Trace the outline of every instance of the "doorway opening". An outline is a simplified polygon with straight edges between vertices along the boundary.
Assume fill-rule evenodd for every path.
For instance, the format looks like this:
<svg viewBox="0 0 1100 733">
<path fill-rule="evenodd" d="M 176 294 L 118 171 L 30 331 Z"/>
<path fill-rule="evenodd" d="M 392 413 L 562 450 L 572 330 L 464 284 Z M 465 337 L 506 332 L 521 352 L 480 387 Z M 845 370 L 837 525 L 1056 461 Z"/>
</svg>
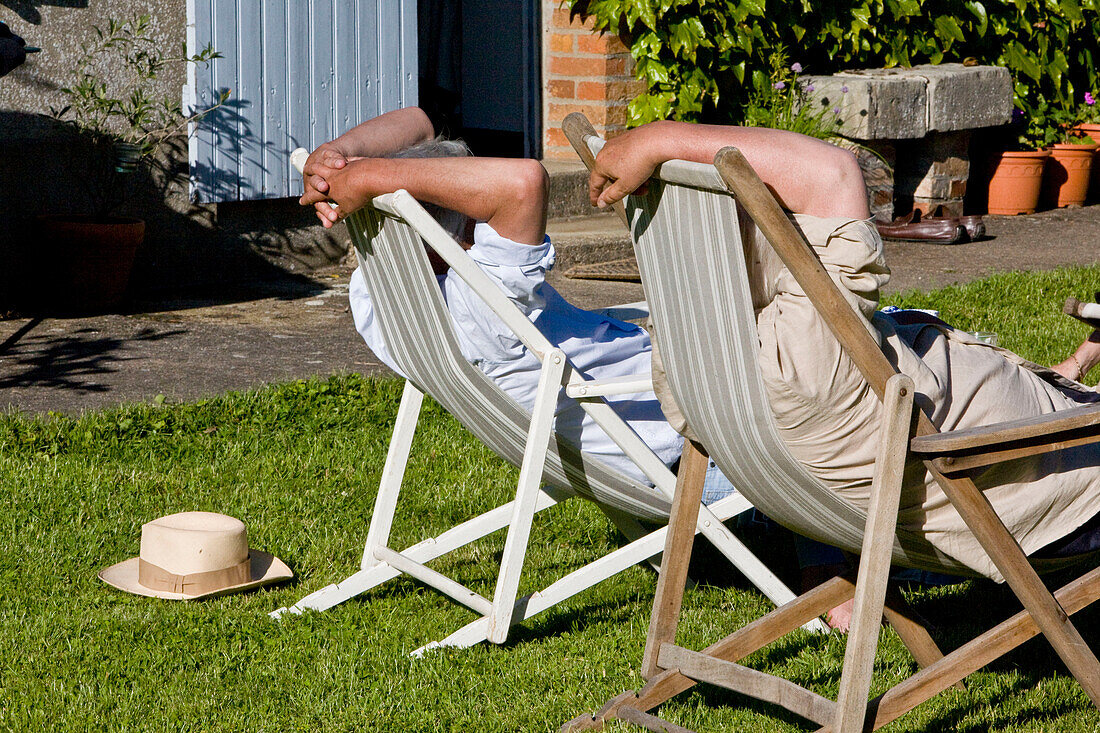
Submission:
<svg viewBox="0 0 1100 733">
<path fill-rule="evenodd" d="M 541 156 L 541 61 L 539 0 L 418 0 L 419 102 L 438 129 L 449 137 L 462 137 L 478 156 L 537 158 Z"/>
</svg>

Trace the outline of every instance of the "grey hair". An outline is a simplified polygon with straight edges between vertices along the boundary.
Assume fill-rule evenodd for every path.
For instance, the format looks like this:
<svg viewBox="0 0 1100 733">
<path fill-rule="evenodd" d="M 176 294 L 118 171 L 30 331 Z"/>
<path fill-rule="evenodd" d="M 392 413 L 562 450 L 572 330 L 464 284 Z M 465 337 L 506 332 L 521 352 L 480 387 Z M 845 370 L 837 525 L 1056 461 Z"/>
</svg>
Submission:
<svg viewBox="0 0 1100 733">
<path fill-rule="evenodd" d="M 435 158 L 470 157 L 474 154 L 463 140 L 450 140 L 439 136 L 434 139 L 422 142 L 404 149 L 393 155 L 394 158 L 415 158 L 420 159 Z M 468 217 L 462 213 L 426 202 L 420 202 L 425 210 L 455 239 L 461 241 Z"/>
</svg>

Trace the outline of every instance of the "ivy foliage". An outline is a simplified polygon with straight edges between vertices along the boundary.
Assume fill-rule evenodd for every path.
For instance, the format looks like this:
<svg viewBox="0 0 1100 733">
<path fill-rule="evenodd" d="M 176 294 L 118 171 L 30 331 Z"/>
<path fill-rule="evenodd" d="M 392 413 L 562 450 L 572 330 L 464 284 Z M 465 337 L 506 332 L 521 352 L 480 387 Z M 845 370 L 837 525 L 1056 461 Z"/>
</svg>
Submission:
<svg viewBox="0 0 1100 733">
<path fill-rule="evenodd" d="M 649 88 L 629 104 L 629 125 L 660 119 L 739 122 L 750 97 L 768 84 L 770 58 L 775 50 L 785 48 L 810 74 L 829 74 L 843 69 L 905 66 L 968 60 L 1007 67 L 1013 76 L 1016 106 L 1028 114 L 1049 108 L 1068 109 L 1084 103 L 1084 92 L 1097 91 L 1097 64 L 1100 59 L 1100 0 L 837 0 L 830 2 L 807 0 L 564 0 L 575 13 L 592 17 L 598 30 L 617 33 L 628 41 L 638 76 Z"/>
</svg>

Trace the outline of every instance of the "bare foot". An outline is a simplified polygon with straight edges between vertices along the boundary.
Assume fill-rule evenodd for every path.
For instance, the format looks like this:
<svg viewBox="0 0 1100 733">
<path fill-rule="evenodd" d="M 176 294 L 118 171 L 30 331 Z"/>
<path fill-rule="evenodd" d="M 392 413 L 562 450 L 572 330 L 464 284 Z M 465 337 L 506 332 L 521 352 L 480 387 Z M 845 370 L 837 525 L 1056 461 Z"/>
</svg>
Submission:
<svg viewBox="0 0 1100 733">
<path fill-rule="evenodd" d="M 802 590 L 804 592 L 849 569 L 847 565 L 839 564 L 831 565 L 813 565 L 802 568 L 800 578 Z M 850 599 L 828 611 L 825 616 L 827 624 L 833 629 L 842 632 L 848 632 L 850 625 L 853 611 L 854 599 Z"/>
<path fill-rule="evenodd" d="M 1077 349 L 1073 355 L 1064 361 L 1050 368 L 1066 378 L 1078 382 L 1082 381 L 1092 368 L 1100 362 L 1100 329 L 1092 333 Z"/>
<path fill-rule="evenodd" d="M 843 633 L 849 632 L 854 606 L 854 599 L 850 599 L 827 612 L 826 617 L 827 624 L 833 629 Z"/>
</svg>

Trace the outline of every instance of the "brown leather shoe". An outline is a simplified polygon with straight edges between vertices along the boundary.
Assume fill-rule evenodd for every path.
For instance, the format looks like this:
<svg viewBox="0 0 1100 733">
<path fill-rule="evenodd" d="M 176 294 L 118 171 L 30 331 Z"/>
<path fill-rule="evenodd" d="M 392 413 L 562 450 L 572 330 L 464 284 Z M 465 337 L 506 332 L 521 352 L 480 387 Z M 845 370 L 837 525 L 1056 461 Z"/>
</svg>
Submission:
<svg viewBox="0 0 1100 733">
<path fill-rule="evenodd" d="M 884 239 L 942 244 L 954 244 L 964 241 L 967 236 L 967 230 L 957 220 L 945 217 L 941 218 L 920 220 L 917 211 L 890 222 L 875 221 L 876 228 Z"/>
<path fill-rule="evenodd" d="M 940 219 L 947 219 L 952 220 L 965 228 L 969 241 L 977 241 L 985 237 L 986 231 L 985 223 L 980 215 L 965 215 L 956 217 L 944 216 L 943 211 L 943 205 L 936 208 L 930 216 L 923 217 L 924 221 Z M 913 211 L 917 214 L 919 219 L 919 211 Z"/>
</svg>

